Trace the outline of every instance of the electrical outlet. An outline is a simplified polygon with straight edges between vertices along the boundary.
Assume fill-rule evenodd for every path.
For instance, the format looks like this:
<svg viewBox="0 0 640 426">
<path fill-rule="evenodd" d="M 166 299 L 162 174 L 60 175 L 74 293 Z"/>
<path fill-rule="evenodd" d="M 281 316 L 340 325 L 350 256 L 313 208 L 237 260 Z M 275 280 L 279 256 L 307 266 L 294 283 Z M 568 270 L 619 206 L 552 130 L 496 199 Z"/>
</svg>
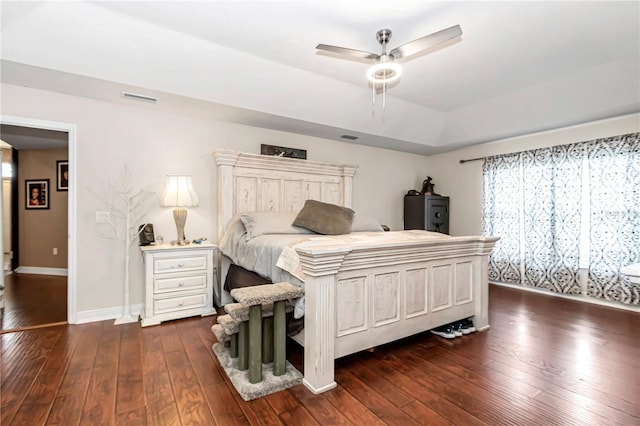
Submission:
<svg viewBox="0 0 640 426">
<path fill-rule="evenodd" d="M 96 223 L 102 223 L 109 222 L 110 218 L 110 213 L 107 211 L 97 211 L 96 214 Z"/>
<path fill-rule="evenodd" d="M 53 249 L 53 255 L 58 255 L 58 250 L 55 246 Z"/>
</svg>

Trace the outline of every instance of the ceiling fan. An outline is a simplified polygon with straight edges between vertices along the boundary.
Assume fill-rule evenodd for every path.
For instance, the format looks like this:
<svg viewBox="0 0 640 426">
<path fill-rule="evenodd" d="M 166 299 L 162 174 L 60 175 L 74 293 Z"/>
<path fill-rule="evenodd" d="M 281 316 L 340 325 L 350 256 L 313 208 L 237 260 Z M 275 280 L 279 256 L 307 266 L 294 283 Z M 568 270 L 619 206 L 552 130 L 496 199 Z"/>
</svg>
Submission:
<svg viewBox="0 0 640 426">
<path fill-rule="evenodd" d="M 455 38 L 461 35 L 462 31 L 458 24 L 442 30 L 419 38 L 399 46 L 387 53 L 387 45 L 393 32 L 389 29 L 382 29 L 376 32 L 377 41 L 382 45 L 382 54 L 376 54 L 359 50 L 323 44 L 317 44 L 316 49 L 372 62 L 377 62 L 367 72 L 367 78 L 374 86 L 379 83 L 385 85 L 396 80 L 400 77 L 402 70 L 399 64 L 395 63 L 395 60 L 407 57 L 436 46 L 444 42 Z"/>
</svg>

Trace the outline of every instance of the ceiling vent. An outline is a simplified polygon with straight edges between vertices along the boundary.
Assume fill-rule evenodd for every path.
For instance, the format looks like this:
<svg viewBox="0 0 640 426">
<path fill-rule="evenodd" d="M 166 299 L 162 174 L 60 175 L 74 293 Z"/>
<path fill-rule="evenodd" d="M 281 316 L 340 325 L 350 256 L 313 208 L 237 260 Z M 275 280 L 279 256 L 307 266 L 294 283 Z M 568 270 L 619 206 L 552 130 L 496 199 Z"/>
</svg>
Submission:
<svg viewBox="0 0 640 426">
<path fill-rule="evenodd" d="M 133 100 L 146 102 L 155 103 L 157 102 L 157 98 L 152 97 L 143 95 L 126 92 L 122 92 L 122 97 L 126 99 L 130 99 Z"/>
<path fill-rule="evenodd" d="M 356 140 L 360 138 L 358 136 L 348 135 L 343 135 L 339 136 L 344 139 L 351 140 Z"/>
</svg>

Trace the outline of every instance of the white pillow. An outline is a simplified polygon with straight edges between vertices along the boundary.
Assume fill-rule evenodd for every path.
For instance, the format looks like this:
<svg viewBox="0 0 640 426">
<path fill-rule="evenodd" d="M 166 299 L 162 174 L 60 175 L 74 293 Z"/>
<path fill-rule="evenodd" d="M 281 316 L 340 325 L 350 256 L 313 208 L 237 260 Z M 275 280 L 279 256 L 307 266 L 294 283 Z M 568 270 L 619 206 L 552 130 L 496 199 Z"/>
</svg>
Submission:
<svg viewBox="0 0 640 426">
<path fill-rule="evenodd" d="M 238 243 L 246 241 L 246 230 L 244 225 L 240 219 L 240 215 L 234 215 L 225 227 L 224 234 L 218 247 L 222 253 L 231 259 L 237 259 L 237 253 Z"/>
<path fill-rule="evenodd" d="M 314 234 L 314 232 L 304 228 L 293 226 L 292 223 L 296 217 L 297 213 L 254 212 L 252 213 L 243 213 L 240 218 L 245 227 L 247 233 L 246 238 L 247 241 L 260 235 L 273 234 Z"/>
<path fill-rule="evenodd" d="M 377 220 L 372 217 L 358 214 L 354 214 L 351 232 L 365 232 L 384 231 L 384 230 Z"/>
</svg>

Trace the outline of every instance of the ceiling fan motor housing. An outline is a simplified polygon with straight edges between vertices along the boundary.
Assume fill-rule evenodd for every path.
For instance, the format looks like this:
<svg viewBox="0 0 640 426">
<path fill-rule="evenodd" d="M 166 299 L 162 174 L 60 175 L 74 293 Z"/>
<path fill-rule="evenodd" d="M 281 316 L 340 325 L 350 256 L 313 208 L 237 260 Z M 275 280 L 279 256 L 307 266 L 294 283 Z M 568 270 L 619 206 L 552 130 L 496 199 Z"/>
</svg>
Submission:
<svg viewBox="0 0 640 426">
<path fill-rule="evenodd" d="M 392 31 L 389 29 L 380 29 L 376 34 L 377 41 L 383 46 L 388 43 L 392 35 Z"/>
</svg>

